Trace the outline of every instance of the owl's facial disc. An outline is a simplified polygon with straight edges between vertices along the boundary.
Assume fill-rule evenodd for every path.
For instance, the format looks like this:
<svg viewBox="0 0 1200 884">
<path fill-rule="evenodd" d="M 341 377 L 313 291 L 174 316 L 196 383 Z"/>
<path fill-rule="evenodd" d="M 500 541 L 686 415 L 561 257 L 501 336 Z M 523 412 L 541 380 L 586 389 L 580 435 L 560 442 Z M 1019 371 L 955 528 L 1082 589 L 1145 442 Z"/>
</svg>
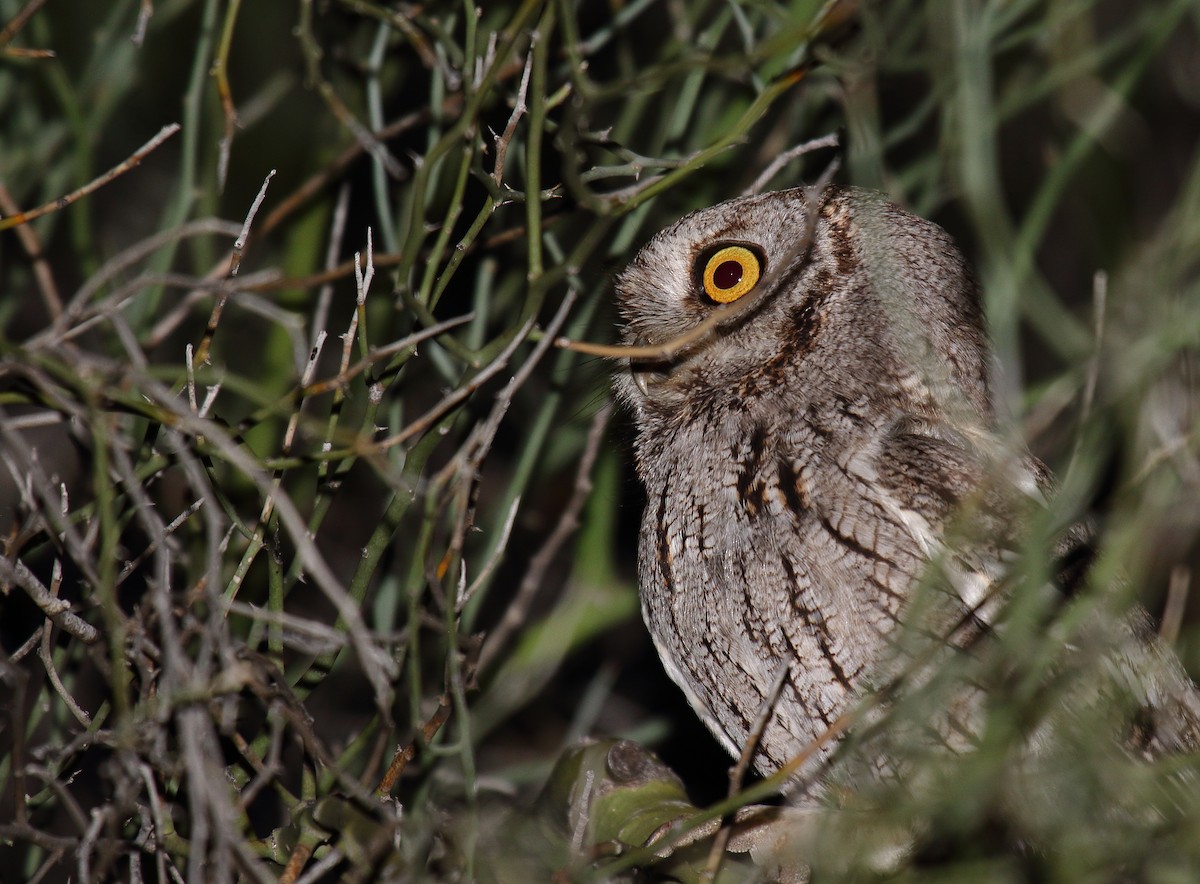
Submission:
<svg viewBox="0 0 1200 884">
<path fill-rule="evenodd" d="M 695 272 L 705 296 L 713 302 L 720 304 L 730 303 L 739 299 L 754 289 L 765 271 L 765 264 L 757 247 L 738 243 L 724 243 L 705 250 L 696 263 Z"/>
<path fill-rule="evenodd" d="M 753 242 L 722 240 L 696 248 L 691 268 L 691 285 L 676 285 L 672 289 L 689 301 L 685 309 L 695 322 L 721 307 L 742 299 L 762 285 L 767 269 L 762 247 Z M 653 362 L 633 360 L 629 366 L 630 377 L 644 398 L 653 398 L 659 387 L 670 379 L 676 369 L 691 357 L 705 348 L 700 340 L 692 345 L 681 349 L 673 355 Z M 675 336 L 686 335 L 690 329 L 682 325 Z"/>
</svg>

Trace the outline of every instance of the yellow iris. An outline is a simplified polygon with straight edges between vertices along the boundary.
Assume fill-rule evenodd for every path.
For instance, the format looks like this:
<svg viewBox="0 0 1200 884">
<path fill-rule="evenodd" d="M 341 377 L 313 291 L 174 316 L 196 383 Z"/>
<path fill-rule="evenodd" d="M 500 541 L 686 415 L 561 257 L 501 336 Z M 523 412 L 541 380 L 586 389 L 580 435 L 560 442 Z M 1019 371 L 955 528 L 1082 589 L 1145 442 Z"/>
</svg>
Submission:
<svg viewBox="0 0 1200 884">
<path fill-rule="evenodd" d="M 720 303 L 729 303 L 737 300 L 752 290 L 760 280 L 761 266 L 758 258 L 749 248 L 734 245 L 721 248 L 708 259 L 703 272 L 703 284 L 706 295 L 713 300 Z"/>
</svg>

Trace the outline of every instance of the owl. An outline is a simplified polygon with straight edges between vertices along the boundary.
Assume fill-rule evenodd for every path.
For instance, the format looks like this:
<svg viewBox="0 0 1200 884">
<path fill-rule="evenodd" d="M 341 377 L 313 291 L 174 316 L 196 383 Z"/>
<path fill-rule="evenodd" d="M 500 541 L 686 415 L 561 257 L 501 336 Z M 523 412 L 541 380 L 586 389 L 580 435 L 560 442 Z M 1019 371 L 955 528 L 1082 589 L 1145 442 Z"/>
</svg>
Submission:
<svg viewBox="0 0 1200 884">
<path fill-rule="evenodd" d="M 705 724 L 734 757 L 742 753 L 762 711 L 770 713 L 752 758 L 760 773 L 771 774 L 832 725 L 879 676 L 879 666 L 931 561 L 942 561 L 949 589 L 938 617 L 951 641 L 964 645 L 989 629 L 1006 545 L 1023 510 L 1048 490 L 1052 479 L 1039 461 L 1001 441 L 989 386 L 990 355 L 977 285 L 949 236 L 936 225 L 906 212 L 877 193 L 833 186 L 821 194 L 798 188 L 736 199 L 688 215 L 654 236 L 615 281 L 624 343 L 642 350 L 663 345 L 658 357 L 627 359 L 615 388 L 635 416 L 636 468 L 648 496 L 640 533 L 639 580 L 643 615 L 663 665 Z M 1136 689 L 1145 705 L 1180 707 L 1150 740 L 1194 746 L 1200 710 L 1193 687 L 1136 616 L 1124 631 L 1138 636 L 1122 659 L 1150 657 L 1161 672 Z M 947 528 L 967 508 L 973 515 L 969 545 L 947 551 Z M 753 297 L 744 311 L 728 307 Z M 712 329 L 687 336 L 707 321 Z"/>
</svg>

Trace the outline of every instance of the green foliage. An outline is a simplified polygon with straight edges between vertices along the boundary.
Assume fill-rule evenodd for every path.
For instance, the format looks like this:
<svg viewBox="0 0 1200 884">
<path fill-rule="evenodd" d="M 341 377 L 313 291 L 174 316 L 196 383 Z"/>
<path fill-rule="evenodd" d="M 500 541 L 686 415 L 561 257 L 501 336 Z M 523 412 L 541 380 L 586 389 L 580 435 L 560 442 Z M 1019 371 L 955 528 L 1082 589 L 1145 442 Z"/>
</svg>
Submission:
<svg viewBox="0 0 1200 884">
<path fill-rule="evenodd" d="M 0 156 L 0 533 L 0 836 L 0 880 L 477 878 L 545 865 L 605 877 L 615 841 L 580 858 L 571 832 L 527 808 L 565 746 L 591 732 L 654 740 L 682 728 L 624 682 L 651 676 L 632 581 L 627 433 L 608 430 L 607 363 L 555 346 L 555 338 L 610 340 L 609 278 L 649 234 L 681 213 L 759 187 L 814 181 L 838 152 L 845 182 L 877 188 L 954 231 L 979 268 L 1002 369 L 999 390 L 1025 438 L 1057 467 L 1063 491 L 1030 543 L 1030 574 L 1044 573 L 1047 537 L 1087 512 L 1097 515 L 1103 550 L 1088 595 L 1098 606 L 1171 592 L 1166 629 L 1177 632 L 1199 525 L 1194 357 L 1200 343 L 1200 175 L 1195 58 L 1200 20 L 1194 1 L 942 0 L 570 4 L 556 1 L 410 6 L 354 0 L 0 3 Z M 1187 880 L 1200 813 L 1170 766 L 1132 763 L 1096 728 L 1078 727 L 1021 814 L 992 802 L 1016 777 L 1012 751 L 1046 707 L 1045 691 L 997 706 L 986 752 L 915 760 L 927 788 L 869 787 L 850 797 L 809 859 L 827 877 L 884 875 L 868 847 L 917 829 L 924 851 L 885 872 L 901 880 Z M 1000 649 L 1044 676 L 1073 632 L 1015 619 Z M 174 121 L 182 128 L 112 183 L 22 226 L 3 221 L 80 189 Z M 678 860 L 645 874 L 697 875 L 696 864 Z M 526 815 L 540 827 L 537 838 L 507 837 Z M 840 152 L 801 145 L 840 131 Z M 615 860 L 651 868 L 653 850 Z M 1019 831 L 993 837 L 997 815 Z"/>
</svg>

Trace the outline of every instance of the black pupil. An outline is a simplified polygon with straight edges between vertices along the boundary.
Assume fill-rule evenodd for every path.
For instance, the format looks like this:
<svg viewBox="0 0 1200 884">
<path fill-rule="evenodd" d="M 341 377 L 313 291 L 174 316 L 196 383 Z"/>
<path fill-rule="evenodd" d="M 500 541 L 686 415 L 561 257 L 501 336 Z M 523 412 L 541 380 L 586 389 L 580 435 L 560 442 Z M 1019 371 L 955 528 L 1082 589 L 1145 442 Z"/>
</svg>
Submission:
<svg viewBox="0 0 1200 884">
<path fill-rule="evenodd" d="M 713 274 L 714 283 L 720 290 L 726 290 L 735 287 L 742 279 L 744 270 L 740 262 L 733 260 L 728 260 L 723 262 L 718 266 Z"/>
</svg>

